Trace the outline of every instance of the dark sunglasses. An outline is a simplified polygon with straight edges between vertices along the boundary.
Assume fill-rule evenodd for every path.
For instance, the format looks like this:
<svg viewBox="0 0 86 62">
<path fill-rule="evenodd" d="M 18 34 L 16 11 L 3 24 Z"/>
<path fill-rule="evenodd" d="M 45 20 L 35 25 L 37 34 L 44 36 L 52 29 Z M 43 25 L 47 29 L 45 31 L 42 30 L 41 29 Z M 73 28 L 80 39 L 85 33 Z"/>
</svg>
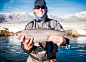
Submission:
<svg viewBox="0 0 86 62">
<path fill-rule="evenodd" d="M 35 6 L 35 9 L 41 9 L 39 8 L 44 9 L 47 7 L 45 6 Z"/>
</svg>

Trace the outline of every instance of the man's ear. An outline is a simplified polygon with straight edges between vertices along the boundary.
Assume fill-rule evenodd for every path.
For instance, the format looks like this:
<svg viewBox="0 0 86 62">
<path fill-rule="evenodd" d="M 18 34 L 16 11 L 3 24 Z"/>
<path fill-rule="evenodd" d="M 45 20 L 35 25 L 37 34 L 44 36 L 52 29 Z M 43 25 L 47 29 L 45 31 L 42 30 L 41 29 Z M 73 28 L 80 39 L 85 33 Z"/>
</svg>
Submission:
<svg viewBox="0 0 86 62">
<path fill-rule="evenodd" d="M 48 12 L 48 8 L 46 6 L 46 14 Z"/>
<path fill-rule="evenodd" d="M 34 14 L 35 12 L 35 8 L 33 8 Z"/>
</svg>

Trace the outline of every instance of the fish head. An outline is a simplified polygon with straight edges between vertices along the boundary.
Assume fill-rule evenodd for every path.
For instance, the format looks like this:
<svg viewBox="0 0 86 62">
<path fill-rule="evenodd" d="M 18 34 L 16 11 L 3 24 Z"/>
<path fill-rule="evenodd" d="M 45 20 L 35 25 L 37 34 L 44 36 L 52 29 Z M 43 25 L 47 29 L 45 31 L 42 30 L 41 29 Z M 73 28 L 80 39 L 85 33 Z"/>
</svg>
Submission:
<svg viewBox="0 0 86 62">
<path fill-rule="evenodd" d="M 21 38 L 23 34 L 22 31 L 21 31 L 14 33 L 14 37 L 18 39 L 22 39 Z"/>
</svg>

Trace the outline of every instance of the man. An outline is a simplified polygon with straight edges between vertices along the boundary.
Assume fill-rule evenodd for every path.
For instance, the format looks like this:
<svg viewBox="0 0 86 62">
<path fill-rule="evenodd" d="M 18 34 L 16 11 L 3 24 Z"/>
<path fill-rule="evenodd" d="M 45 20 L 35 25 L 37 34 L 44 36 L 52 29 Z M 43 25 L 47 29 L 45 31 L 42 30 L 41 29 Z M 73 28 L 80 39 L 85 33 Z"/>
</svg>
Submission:
<svg viewBox="0 0 86 62">
<path fill-rule="evenodd" d="M 24 34 L 21 39 L 22 43 L 21 41 L 21 47 L 25 53 L 30 53 L 29 58 L 28 56 L 27 62 L 38 62 L 42 61 L 47 62 L 57 62 L 55 53 L 59 52 L 58 51 L 58 46 L 64 46 L 68 44 L 69 43 L 69 39 L 65 38 L 61 36 L 51 36 L 50 35 L 49 40 L 52 40 L 49 42 L 45 42 L 39 43 L 39 46 L 36 46 L 33 44 L 34 38 L 35 37 L 31 36 L 26 39 L 24 39 Z M 51 19 L 50 20 L 47 16 L 47 9 L 46 2 L 43 0 L 36 0 L 34 6 L 33 11 L 34 9 L 35 19 L 26 25 L 25 30 L 30 29 L 38 29 L 42 27 L 44 27 L 48 29 L 55 30 L 57 30 L 64 31 L 64 30 L 59 22 L 55 20 Z M 42 52 L 42 51 L 46 51 L 47 52 Z"/>
</svg>

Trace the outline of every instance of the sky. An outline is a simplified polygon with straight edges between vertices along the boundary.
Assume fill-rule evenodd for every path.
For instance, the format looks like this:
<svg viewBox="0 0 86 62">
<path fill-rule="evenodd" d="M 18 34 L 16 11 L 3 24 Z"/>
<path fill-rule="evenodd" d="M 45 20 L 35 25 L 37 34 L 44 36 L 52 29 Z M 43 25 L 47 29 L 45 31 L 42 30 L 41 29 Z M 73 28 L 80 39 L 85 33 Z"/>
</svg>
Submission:
<svg viewBox="0 0 86 62">
<path fill-rule="evenodd" d="M 57 16 L 71 15 L 77 13 L 81 12 L 82 11 L 86 11 L 86 0 L 45 0 L 48 8 L 48 14 L 51 14 Z M 0 0 L 0 13 L 8 13 L 19 12 L 23 12 L 32 13 L 33 15 L 33 11 L 34 5 L 35 0 Z"/>
</svg>

